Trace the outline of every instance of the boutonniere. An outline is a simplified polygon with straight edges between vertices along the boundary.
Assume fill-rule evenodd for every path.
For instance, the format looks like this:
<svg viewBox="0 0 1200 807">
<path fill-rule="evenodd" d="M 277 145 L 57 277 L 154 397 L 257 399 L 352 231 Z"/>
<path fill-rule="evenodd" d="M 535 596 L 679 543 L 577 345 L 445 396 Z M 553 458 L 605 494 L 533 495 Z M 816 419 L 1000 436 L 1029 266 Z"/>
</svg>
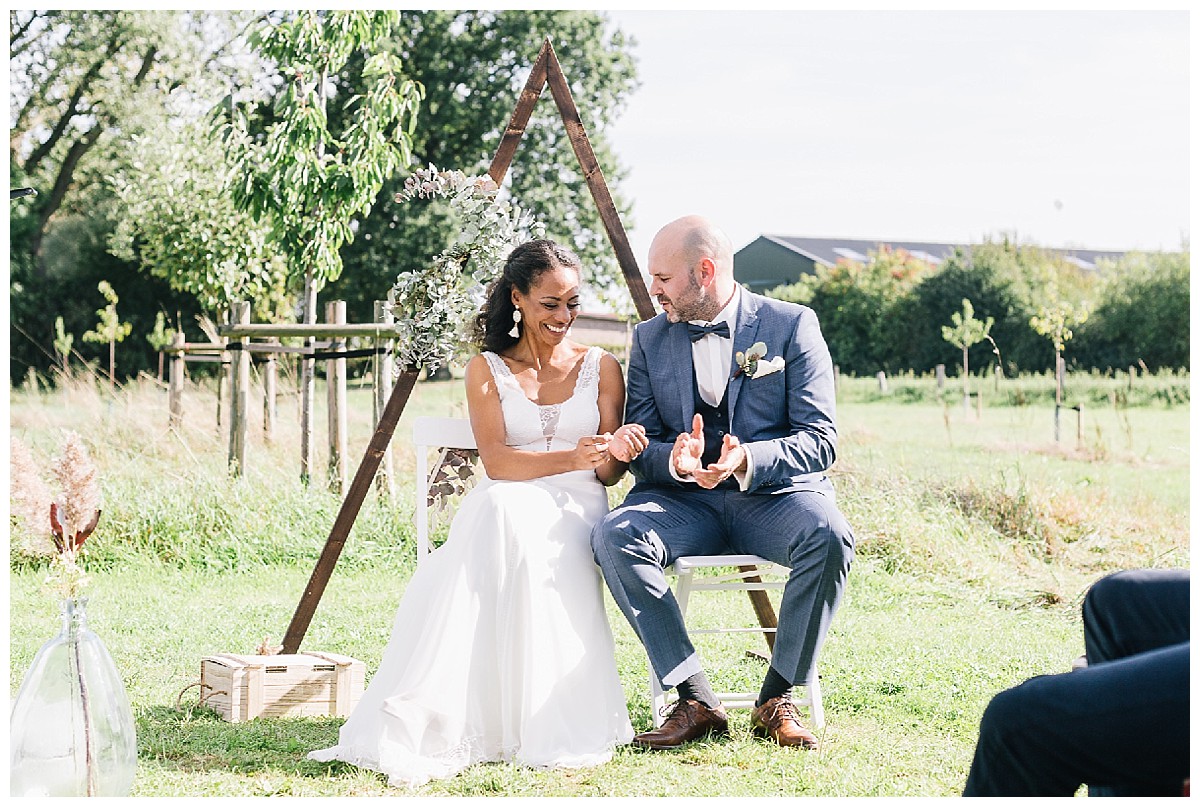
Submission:
<svg viewBox="0 0 1200 807">
<path fill-rule="evenodd" d="M 744 375 L 752 379 L 765 376 L 783 369 L 785 364 L 784 359 L 780 356 L 764 361 L 767 351 L 765 343 L 756 341 L 745 354 L 740 351 L 735 353 L 735 360 L 739 369 L 735 376 Z"/>
</svg>

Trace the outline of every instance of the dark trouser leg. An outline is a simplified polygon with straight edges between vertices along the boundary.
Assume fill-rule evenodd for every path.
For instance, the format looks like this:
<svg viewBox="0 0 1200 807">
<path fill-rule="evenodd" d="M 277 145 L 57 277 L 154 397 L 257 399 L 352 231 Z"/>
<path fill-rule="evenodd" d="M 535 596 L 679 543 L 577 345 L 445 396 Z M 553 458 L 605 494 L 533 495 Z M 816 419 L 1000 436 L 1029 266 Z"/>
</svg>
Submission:
<svg viewBox="0 0 1200 807">
<path fill-rule="evenodd" d="M 1082 783 L 1116 786 L 1129 795 L 1179 795 L 1183 779 L 1188 775 L 1189 749 L 1189 643 L 1185 643 L 1066 673 L 1037 677 L 995 696 L 983 715 L 979 737 L 964 796 L 1071 796 Z"/>
<path fill-rule="evenodd" d="M 785 494 L 767 495 L 727 494 L 726 507 L 732 552 L 757 554 L 791 569 L 780 603 L 779 620 L 771 666 L 781 677 L 794 684 L 810 682 L 816 665 L 816 660 L 842 596 L 849 567 L 854 557 L 854 536 L 831 496 L 812 491 L 797 491 Z"/>
<path fill-rule="evenodd" d="M 1190 640 L 1190 571 L 1183 569 L 1142 569 L 1117 572 L 1099 580 L 1089 590 L 1083 605 L 1085 647 L 1089 664 L 1097 664 L 1120 659 Z M 1127 796 L 1137 794 L 1127 788 L 1090 783 L 1089 796 Z M 1167 784 L 1168 795 L 1179 795 L 1173 784 Z"/>
<path fill-rule="evenodd" d="M 1096 582 L 1089 590 L 1083 605 L 1085 647 L 1090 664 L 1113 660 L 1189 640 L 1190 636 L 1190 572 L 1186 570 L 1143 569 L 1118 572 Z"/>
<path fill-rule="evenodd" d="M 652 667 L 664 688 L 674 687 L 685 679 L 702 671 L 701 663 L 688 636 L 679 608 L 663 570 L 681 555 L 721 554 L 728 551 L 717 509 L 721 493 L 697 488 L 692 490 L 656 489 L 649 492 L 631 492 L 622 505 L 612 511 L 593 528 L 592 543 L 594 555 L 615 600 L 644 645 Z"/>
</svg>

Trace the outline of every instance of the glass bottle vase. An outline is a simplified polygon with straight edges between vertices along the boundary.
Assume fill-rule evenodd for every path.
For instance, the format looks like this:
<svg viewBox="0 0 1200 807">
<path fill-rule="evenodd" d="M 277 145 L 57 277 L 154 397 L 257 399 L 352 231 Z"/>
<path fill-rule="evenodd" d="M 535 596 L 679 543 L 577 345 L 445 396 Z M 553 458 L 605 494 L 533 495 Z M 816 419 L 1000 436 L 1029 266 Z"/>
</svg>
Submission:
<svg viewBox="0 0 1200 807">
<path fill-rule="evenodd" d="M 131 707 L 121 678 L 104 644 L 86 625 L 86 598 L 64 600 L 61 632 L 41 647 L 24 679 L 12 707 L 10 726 L 10 793 L 14 796 L 126 796 L 130 791 L 136 767 L 136 732 Z"/>
</svg>

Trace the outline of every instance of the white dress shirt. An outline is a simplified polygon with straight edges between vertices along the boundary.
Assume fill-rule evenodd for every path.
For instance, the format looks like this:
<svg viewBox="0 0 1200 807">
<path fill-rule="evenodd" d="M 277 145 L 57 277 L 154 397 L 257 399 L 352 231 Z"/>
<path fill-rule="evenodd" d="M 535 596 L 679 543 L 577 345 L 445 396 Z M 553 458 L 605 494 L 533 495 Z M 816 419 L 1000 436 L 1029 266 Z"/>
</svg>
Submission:
<svg viewBox="0 0 1200 807">
<path fill-rule="evenodd" d="M 693 320 L 694 324 L 705 325 L 725 322 L 729 329 L 729 339 L 710 333 L 691 343 L 693 362 L 700 396 L 708 404 L 715 407 L 719 404 L 726 391 L 731 371 L 733 348 L 733 337 L 736 332 L 738 306 L 741 292 L 737 285 L 731 298 L 711 322 Z"/>
</svg>

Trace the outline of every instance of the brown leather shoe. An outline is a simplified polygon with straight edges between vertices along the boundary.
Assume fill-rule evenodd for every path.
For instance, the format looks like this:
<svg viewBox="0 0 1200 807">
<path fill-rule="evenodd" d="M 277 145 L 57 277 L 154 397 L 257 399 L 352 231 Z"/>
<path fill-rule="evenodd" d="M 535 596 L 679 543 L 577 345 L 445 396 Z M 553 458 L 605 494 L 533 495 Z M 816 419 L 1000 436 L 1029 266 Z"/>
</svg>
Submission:
<svg viewBox="0 0 1200 807">
<path fill-rule="evenodd" d="M 787 697 L 776 697 L 767 701 L 752 711 L 751 722 L 753 733 L 757 736 L 771 739 L 783 746 L 798 746 L 811 750 L 817 749 L 819 744 L 817 739 L 800 721 L 796 706 Z"/>
<path fill-rule="evenodd" d="M 728 733 L 727 713 L 719 706 L 713 710 L 694 700 L 684 699 L 677 702 L 661 727 L 636 735 L 633 739 L 634 744 L 647 748 L 659 750 L 676 748 L 685 743 L 706 735 L 722 736 Z"/>
</svg>

